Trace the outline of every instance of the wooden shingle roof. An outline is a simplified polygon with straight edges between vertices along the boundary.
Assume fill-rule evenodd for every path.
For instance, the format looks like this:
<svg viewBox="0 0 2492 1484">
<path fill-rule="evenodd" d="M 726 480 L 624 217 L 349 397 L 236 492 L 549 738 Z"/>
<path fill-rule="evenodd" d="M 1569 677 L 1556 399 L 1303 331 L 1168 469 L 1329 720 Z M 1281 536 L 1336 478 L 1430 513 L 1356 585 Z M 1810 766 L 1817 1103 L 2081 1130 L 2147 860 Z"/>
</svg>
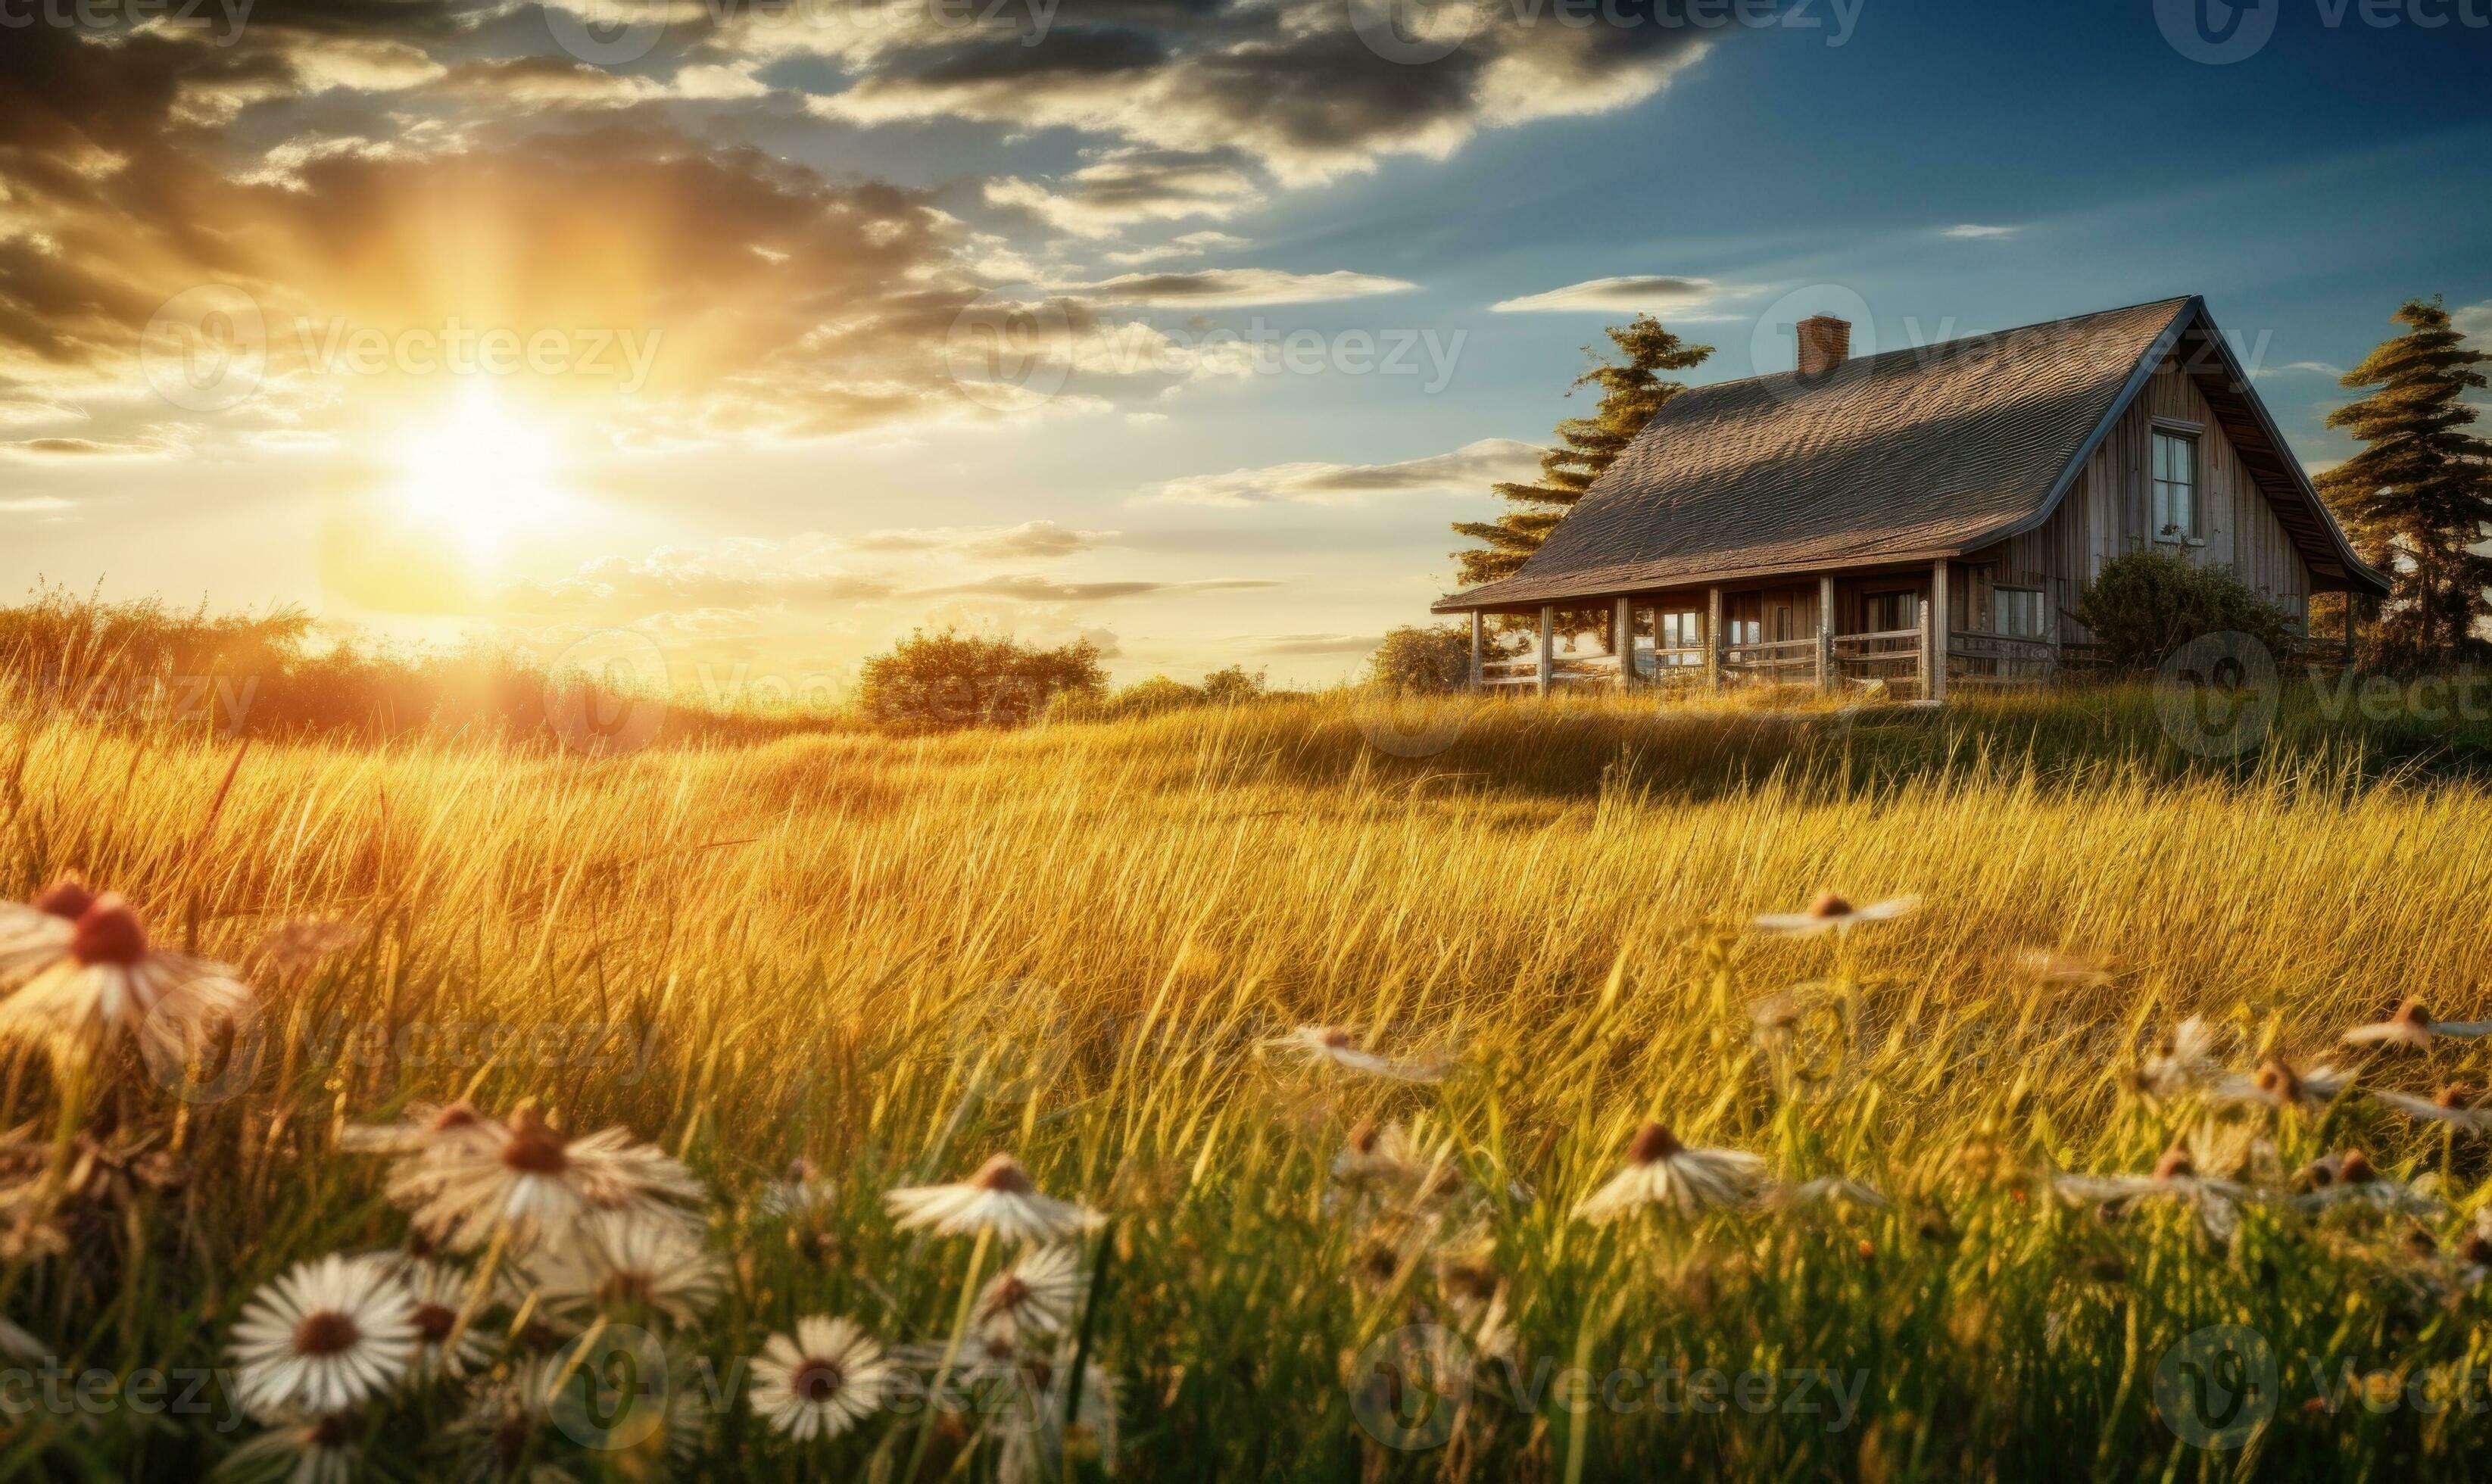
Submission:
<svg viewBox="0 0 2492 1484">
<path fill-rule="evenodd" d="M 2057 506 L 2098 443 L 2168 354 L 2182 349 L 2322 584 L 2385 593 L 2385 580 L 2359 563 L 2277 434 L 2196 297 L 2173 299 L 1851 360 L 1816 380 L 1789 372 L 1691 388 L 1671 400 L 1516 575 L 1439 601 L 1438 612 L 1504 608 L 1963 554 L 2041 523 Z"/>
</svg>

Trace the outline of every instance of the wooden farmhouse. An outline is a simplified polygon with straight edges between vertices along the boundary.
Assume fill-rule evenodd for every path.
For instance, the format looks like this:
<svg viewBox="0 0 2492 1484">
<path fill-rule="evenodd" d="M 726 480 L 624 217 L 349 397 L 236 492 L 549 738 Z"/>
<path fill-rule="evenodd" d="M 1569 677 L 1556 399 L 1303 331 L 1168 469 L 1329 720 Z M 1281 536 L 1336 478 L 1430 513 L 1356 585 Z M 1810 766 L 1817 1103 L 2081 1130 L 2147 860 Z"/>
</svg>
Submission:
<svg viewBox="0 0 2492 1484">
<path fill-rule="evenodd" d="M 2049 680 L 2091 638 L 2072 615 L 2078 594 L 2110 557 L 2155 548 L 2231 569 L 2305 629 L 2313 592 L 2386 596 L 2387 580 L 2357 558 L 2197 296 L 2095 312 L 2007 332 L 1852 358 L 1849 323 L 1823 316 L 1800 322 L 1795 371 L 1692 388 L 1672 399 L 1516 575 L 1439 601 L 1435 611 L 1472 615 L 1473 682 L 1489 686 L 1790 683 L 1834 688 L 1871 681 L 1940 699 L 1950 683 Z M 1487 659 L 1482 619 L 1489 614 L 1537 615 L 1537 652 L 1518 662 Z M 1558 614 L 1597 609 L 1608 635 L 1605 654 L 1558 653 Z"/>
</svg>

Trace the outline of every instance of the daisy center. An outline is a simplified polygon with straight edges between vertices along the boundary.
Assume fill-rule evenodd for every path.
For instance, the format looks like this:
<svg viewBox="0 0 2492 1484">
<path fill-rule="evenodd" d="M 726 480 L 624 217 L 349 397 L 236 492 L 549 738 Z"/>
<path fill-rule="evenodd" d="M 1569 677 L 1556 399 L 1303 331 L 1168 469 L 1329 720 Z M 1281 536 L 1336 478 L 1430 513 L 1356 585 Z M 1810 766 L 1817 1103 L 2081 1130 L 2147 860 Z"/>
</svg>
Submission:
<svg viewBox="0 0 2492 1484">
<path fill-rule="evenodd" d="M 445 1306 L 428 1303 L 417 1306 L 412 1317 L 414 1324 L 424 1344 L 437 1346 L 446 1339 L 456 1321 L 456 1313 Z"/>
<path fill-rule="evenodd" d="M 1630 1161 L 1640 1165 L 1659 1162 L 1682 1151 L 1684 1147 L 1668 1127 L 1657 1123 L 1646 1123 L 1638 1133 L 1630 1148 Z"/>
<path fill-rule="evenodd" d="M 349 1315 L 334 1310 L 321 1310 L 307 1316 L 295 1328 L 292 1347 L 298 1355 L 323 1359 L 350 1350 L 361 1338 L 360 1328 Z"/>
<path fill-rule="evenodd" d="M 135 913 L 118 903 L 98 903 L 76 919 L 70 948 L 74 957 L 83 965 L 135 965 L 144 960 L 148 951 L 148 938 Z"/>
<path fill-rule="evenodd" d="M 1851 915 L 1854 909 L 1848 900 L 1836 893 L 1830 891 L 1821 894 L 1809 910 L 1810 916 L 1822 919 L 1837 918 Z"/>
<path fill-rule="evenodd" d="M 815 1359 L 807 1362 L 796 1377 L 793 1389 L 806 1402 L 818 1405 L 830 1402 L 845 1389 L 846 1380 L 843 1367 L 829 1360 Z"/>
<path fill-rule="evenodd" d="M 501 1152 L 502 1163 L 508 1168 L 520 1172 L 547 1175 L 560 1174 L 569 1167 L 563 1141 L 539 1121 L 523 1120 L 515 1123 L 513 1130 Z"/>
<path fill-rule="evenodd" d="M 32 905 L 41 911 L 74 922 L 95 905 L 95 896 L 82 883 L 64 878 L 36 898 Z"/>
<path fill-rule="evenodd" d="M 1034 1192 L 1035 1186 L 1025 1172 L 1011 1156 L 998 1154 L 990 1159 L 972 1177 L 970 1184 L 981 1190 L 1001 1194 L 1025 1195 Z"/>
</svg>

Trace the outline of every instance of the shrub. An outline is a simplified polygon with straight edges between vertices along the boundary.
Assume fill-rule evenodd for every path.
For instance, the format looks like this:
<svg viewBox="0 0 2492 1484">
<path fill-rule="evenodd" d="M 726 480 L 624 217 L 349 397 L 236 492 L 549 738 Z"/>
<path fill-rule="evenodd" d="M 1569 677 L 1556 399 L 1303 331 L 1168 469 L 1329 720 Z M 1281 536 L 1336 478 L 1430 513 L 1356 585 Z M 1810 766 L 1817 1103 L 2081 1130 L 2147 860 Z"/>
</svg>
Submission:
<svg viewBox="0 0 2492 1484">
<path fill-rule="evenodd" d="M 1370 682 L 1390 691 L 1433 693 L 1460 690 L 1468 683 L 1470 650 L 1468 629 L 1458 626 L 1404 626 L 1389 631 L 1370 656 L 1368 664 Z M 1498 657 L 1505 646 L 1492 636 L 1488 652 L 1490 658 Z"/>
<path fill-rule="evenodd" d="M 1200 688 L 1203 698 L 1211 703 L 1228 704 L 1259 698 L 1266 693 L 1268 683 L 1262 670 L 1249 672 L 1241 666 L 1232 666 L 1208 673 Z"/>
<path fill-rule="evenodd" d="M 2231 631 L 2250 636 L 2280 657 L 2298 642 L 2299 631 L 2285 613 L 2225 568 L 2194 565 L 2177 554 L 2142 550 L 2111 559 L 2079 596 L 2075 615 L 2092 634 L 2111 665 L 2128 668 L 2152 668 L 2183 644 L 2208 634 Z"/>
<path fill-rule="evenodd" d="M 1084 641 L 1045 649 L 1004 638 L 979 638 L 947 630 L 936 634 L 914 632 L 887 653 L 871 658 L 862 668 L 858 698 L 860 709 L 878 724 L 905 730 L 935 730 L 980 725 L 1018 726 L 1041 715 L 1057 697 L 1095 697 L 1104 693 L 1106 681 L 1095 645 Z"/>
</svg>

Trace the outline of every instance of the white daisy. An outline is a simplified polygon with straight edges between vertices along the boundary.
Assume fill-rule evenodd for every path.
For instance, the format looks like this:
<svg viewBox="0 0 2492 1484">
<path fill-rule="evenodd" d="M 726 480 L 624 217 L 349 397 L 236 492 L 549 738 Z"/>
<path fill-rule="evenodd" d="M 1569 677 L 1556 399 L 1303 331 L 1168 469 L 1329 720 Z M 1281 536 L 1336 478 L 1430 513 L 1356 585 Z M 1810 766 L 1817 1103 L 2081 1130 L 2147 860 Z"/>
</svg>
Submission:
<svg viewBox="0 0 2492 1484">
<path fill-rule="evenodd" d="M 2209 1234 L 2227 1241 L 2238 1226 L 2239 1205 L 2248 1196 L 2245 1187 L 2231 1181 L 2199 1175 L 2187 1150 L 2176 1143 L 2161 1156 L 2151 1173 L 2146 1176 L 2068 1174 L 2054 1179 L 2055 1190 L 2073 1202 L 2121 1206 L 2140 1200 L 2162 1199 L 2180 1201 L 2192 1206 Z"/>
<path fill-rule="evenodd" d="M 457 1267 L 424 1259 L 398 1254 L 385 1254 L 374 1260 L 404 1288 L 413 1305 L 412 1318 L 420 1343 L 411 1373 L 418 1381 L 463 1376 L 486 1360 L 491 1349 L 473 1325 L 460 1332 L 456 1348 L 446 1344 L 468 1298 L 472 1280 Z"/>
<path fill-rule="evenodd" d="M 992 1156 L 968 1180 L 946 1185 L 901 1189 L 886 1193 L 885 1202 L 902 1231 L 931 1228 L 939 1235 L 964 1235 L 992 1230 L 1008 1241 L 1050 1242 L 1066 1240 L 1100 1224 L 1102 1217 L 1083 1206 L 1039 1194 L 1025 1170 L 1008 1153 Z"/>
<path fill-rule="evenodd" d="M 485 1120 L 459 1128 L 400 1160 L 388 1189 L 392 1200 L 410 1211 L 416 1227 L 451 1251 L 475 1251 L 506 1228 L 515 1246 L 524 1248 L 546 1239 L 559 1241 L 599 1211 L 628 1211 L 697 1228 L 703 1218 L 688 1206 L 703 1199 L 703 1186 L 682 1164 L 618 1127 L 574 1139 L 555 1131 L 532 1107 L 521 1107 L 505 1127 Z"/>
<path fill-rule="evenodd" d="M 2016 955 L 2016 965 L 2022 973 L 2042 983 L 2093 986 L 2112 983 L 2113 975 L 2101 962 L 2087 956 L 2050 949 L 2029 948 Z"/>
<path fill-rule="evenodd" d="M 282 1416 L 291 1409 L 317 1414 L 341 1412 L 387 1392 L 404 1376 L 417 1356 L 419 1342 L 414 1301 L 407 1291 L 371 1262 L 332 1255 L 299 1264 L 256 1292 L 234 1328 L 228 1351 L 236 1367 L 240 1400 L 256 1416 Z"/>
<path fill-rule="evenodd" d="M 0 904 L 0 983 L 39 972 L 67 958 L 74 933 L 74 923 L 95 902 L 94 894 L 77 878 L 66 876 L 28 904 Z"/>
<path fill-rule="evenodd" d="M 1918 905 L 1918 897 L 1900 896 L 1858 907 L 1837 893 L 1824 892 L 1801 914 L 1763 914 L 1754 920 L 1760 930 L 1781 935 L 1813 935 L 1828 932 L 1846 933 L 1855 925 L 1890 920 L 1903 916 Z"/>
<path fill-rule="evenodd" d="M 466 1477 L 495 1480 L 511 1479 L 522 1459 L 541 1446 L 552 1427 L 553 1383 L 568 1362 L 561 1356 L 541 1356 L 519 1361 L 502 1380 L 477 1388 L 463 1415 L 449 1430 L 460 1445 L 460 1462 Z M 547 1484 L 572 1476 L 541 1461 L 527 1477 L 531 1484 Z"/>
<path fill-rule="evenodd" d="M 2440 1202 L 2408 1184 L 2379 1172 L 2362 1150 L 2351 1149 L 2316 1162 L 2302 1172 L 2303 1178 L 2315 1188 L 2298 1199 L 2296 1203 L 2311 1210 L 2358 1202 L 2390 1212 L 2432 1214 L 2444 1209 Z"/>
<path fill-rule="evenodd" d="M 679 1324 L 694 1324 L 715 1304 L 724 1282 L 724 1266 L 681 1222 L 630 1210 L 596 1212 L 585 1219 L 560 1247 L 542 1251 L 521 1261 L 518 1283 L 536 1293 L 544 1311 L 557 1319 L 584 1323 L 599 1314 L 663 1314 Z"/>
<path fill-rule="evenodd" d="M 872 1415 L 883 1403 L 899 1369 L 885 1357 L 879 1344 L 846 1318 L 812 1316 L 798 1320 L 793 1337 L 775 1333 L 753 1362 L 755 1381 L 748 1397 L 753 1410 L 780 1433 L 800 1441 L 838 1437 Z"/>
<path fill-rule="evenodd" d="M 345 1484 L 356 1475 L 363 1423 L 351 1413 L 313 1414 L 290 1411 L 272 1419 L 273 1428 L 238 1447 L 218 1469 L 214 1477 L 224 1481 L 284 1477 L 288 1484 Z"/>
<path fill-rule="evenodd" d="M 1725 1149 L 1692 1149 L 1682 1145 L 1670 1129 L 1654 1121 L 1644 1124 L 1630 1143 L 1628 1167 L 1574 1208 L 1577 1218 L 1603 1223 L 1649 1206 L 1666 1206 L 1682 1213 L 1693 1213 L 1705 1207 L 1736 1203 L 1753 1197 L 1763 1177 L 1764 1162 L 1754 1154 Z"/>
<path fill-rule="evenodd" d="M 976 1303 L 974 1319 L 985 1332 L 1017 1342 L 1025 1337 L 1063 1334 L 1081 1309 L 1085 1284 L 1080 1248 L 1068 1244 L 1026 1249 L 1012 1265 L 989 1281 Z"/>
<path fill-rule="evenodd" d="M 1354 1125 L 1331 1166 L 1332 1180 L 1354 1197 L 1423 1202 L 1449 1195 L 1459 1183 L 1459 1175 L 1441 1154 L 1424 1158 L 1414 1147 L 1401 1124 L 1394 1121 L 1380 1125 L 1370 1118 Z M 1327 1209 L 1333 1203 L 1328 1193 Z"/>
<path fill-rule="evenodd" d="M 2278 1058 L 2269 1058 L 2252 1077 L 2227 1076 L 2216 1086 L 2217 1097 L 2232 1103 L 2256 1103 L 2274 1108 L 2297 1106 L 2316 1110 L 2325 1108 L 2351 1085 L 2351 1076 L 2325 1064 L 2298 1070 Z"/>
<path fill-rule="evenodd" d="M 1052 1360 L 1037 1359 L 1018 1374 L 1014 1394 L 990 1419 L 986 1430 L 997 1444 L 996 1484 L 1035 1484 L 1070 1477 L 1076 1470 L 1067 1469 L 1067 1455 L 1094 1457 L 1106 1473 L 1114 1474 L 1118 1445 L 1117 1398 L 1113 1381 L 1096 1364 L 1084 1366 L 1069 1428 L 1066 1420 L 1072 1377 L 1071 1355 L 1060 1353 Z"/>
<path fill-rule="evenodd" d="M 481 1113 L 470 1104 L 462 1101 L 444 1106 L 415 1105 L 396 1123 L 381 1125 L 346 1125 L 339 1133 L 339 1147 L 346 1152 L 400 1156 L 434 1154 L 456 1146 L 476 1150 L 491 1150 L 510 1136 L 503 1124 Z"/>
<path fill-rule="evenodd" d="M 1846 1204 L 1882 1208 L 1890 1203 L 1887 1198 L 1869 1185 L 1839 1175 L 1824 1175 L 1780 1189 L 1775 1196 L 1779 1202 L 1793 1208 L 1814 1204 Z"/>
<path fill-rule="evenodd" d="M 809 1159 L 799 1158 L 790 1163 L 786 1179 L 764 1185 L 757 1202 L 758 1209 L 766 1216 L 780 1219 L 796 1220 L 828 1213 L 836 1201 L 836 1186 L 818 1178 L 816 1169 Z"/>
<path fill-rule="evenodd" d="M 2358 1026 L 2345 1032 L 2342 1039 L 2350 1044 L 2379 1044 L 2420 1049 L 2441 1038 L 2470 1039 L 2492 1035 L 2492 1022 L 2473 1023 L 2435 1022 L 2417 998 L 2404 999 L 2387 1021 Z"/>
<path fill-rule="evenodd" d="M 1425 1083 L 1442 1081 L 1447 1069 L 1439 1061 L 1399 1061 L 1358 1048 L 1351 1032 L 1338 1027 L 1300 1025 L 1287 1035 L 1266 1040 L 1263 1045 L 1299 1051 L 1311 1062 L 1326 1062 L 1355 1071 L 1398 1081 Z"/>
<path fill-rule="evenodd" d="M 73 924 L 66 951 L 27 977 L 15 993 L 0 1002 L 0 1037 L 44 1041 L 65 1055 L 89 1055 L 116 1033 L 128 1033 L 151 1054 L 181 1060 L 217 1022 L 234 1020 L 250 1005 L 250 992 L 223 966 L 153 948 L 138 915 L 117 896 L 108 893 L 95 899 Z"/>
<path fill-rule="evenodd" d="M 2449 1125 L 2462 1132 L 2480 1133 L 2492 1130 L 2492 1109 L 2482 1108 L 2483 1089 L 2461 1081 L 2443 1087 L 2428 1100 L 2384 1089 L 2372 1089 L 2368 1095 L 2374 1100 L 2398 1111 L 2413 1119 Z"/>
<path fill-rule="evenodd" d="M 2221 1034 L 2201 1017 L 2192 1016 L 2180 1023 L 2156 1051 L 2143 1061 L 2140 1080 L 2148 1092 L 2166 1097 L 2217 1085 L 2225 1073 L 2220 1056 Z"/>
</svg>

